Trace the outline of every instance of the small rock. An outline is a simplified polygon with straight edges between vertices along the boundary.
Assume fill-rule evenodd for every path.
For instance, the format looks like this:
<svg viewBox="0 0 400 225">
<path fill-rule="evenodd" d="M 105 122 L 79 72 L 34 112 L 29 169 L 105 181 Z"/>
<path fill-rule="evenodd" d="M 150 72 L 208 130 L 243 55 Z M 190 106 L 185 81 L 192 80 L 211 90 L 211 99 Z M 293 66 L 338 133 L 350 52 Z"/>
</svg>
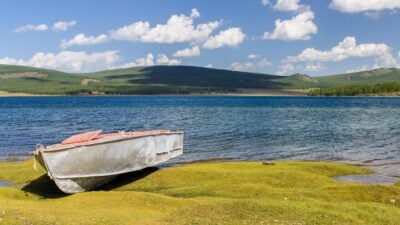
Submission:
<svg viewBox="0 0 400 225">
<path fill-rule="evenodd" d="M 286 201 L 289 199 L 286 197 L 282 198 Z"/>
<path fill-rule="evenodd" d="M 275 163 L 268 161 L 263 161 L 262 164 L 265 165 L 275 165 Z"/>
</svg>

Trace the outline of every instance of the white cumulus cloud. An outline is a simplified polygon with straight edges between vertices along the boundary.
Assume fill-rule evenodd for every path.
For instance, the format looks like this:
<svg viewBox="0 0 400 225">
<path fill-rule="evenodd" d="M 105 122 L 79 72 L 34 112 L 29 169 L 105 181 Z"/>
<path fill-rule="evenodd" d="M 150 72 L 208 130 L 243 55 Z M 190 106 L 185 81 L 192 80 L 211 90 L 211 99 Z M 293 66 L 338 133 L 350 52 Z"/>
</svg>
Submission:
<svg viewBox="0 0 400 225">
<path fill-rule="evenodd" d="M 219 21 L 215 21 L 196 25 L 193 20 L 201 16 L 198 10 L 194 8 L 189 15 L 172 15 L 165 24 L 158 24 L 152 27 L 149 21 L 140 21 L 109 31 L 108 34 L 100 34 L 102 35 L 88 37 L 84 34 L 80 34 L 69 40 L 62 40 L 61 46 L 68 47 L 75 45 L 85 45 L 96 44 L 111 40 L 126 41 L 150 43 L 165 43 L 204 42 L 211 34 L 214 30 L 220 26 L 221 22 Z"/>
<path fill-rule="evenodd" d="M 330 8 L 346 13 L 357 13 L 371 11 L 392 10 L 394 10 L 400 8 L 400 1 L 398 0 L 332 0 L 329 6 Z"/>
<path fill-rule="evenodd" d="M 146 56 L 146 57 L 136 59 L 134 62 L 127 63 L 117 67 L 115 68 L 119 68 L 138 67 L 145 66 L 164 65 L 177 65 L 181 63 L 181 60 L 175 59 L 170 59 L 167 55 L 163 54 L 159 54 L 156 59 L 152 53 L 148 53 Z"/>
<path fill-rule="evenodd" d="M 249 54 L 248 57 L 250 59 L 255 59 L 261 57 L 259 55 L 255 54 Z"/>
<path fill-rule="evenodd" d="M 264 39 L 270 39 L 275 40 L 275 39 L 287 41 L 298 40 L 305 40 L 310 39 L 311 35 L 317 33 L 318 29 L 317 25 L 313 21 L 314 17 L 314 13 L 309 10 L 302 12 L 288 20 L 281 20 L 279 19 L 275 21 L 275 30 L 272 32 L 265 32 L 263 38 Z"/>
<path fill-rule="evenodd" d="M 280 75 L 285 75 L 289 72 L 295 70 L 295 65 L 292 63 L 288 63 L 290 62 L 283 61 L 279 68 L 278 69 L 277 74 Z"/>
<path fill-rule="evenodd" d="M 77 35 L 69 40 L 63 39 L 60 45 L 62 49 L 77 45 L 91 45 L 114 40 L 119 41 L 126 41 L 146 43 L 162 43 L 166 44 L 179 43 L 189 43 L 192 45 L 197 45 L 204 48 L 213 49 L 226 46 L 236 46 L 242 42 L 246 36 L 239 27 L 233 27 L 220 32 L 216 36 L 211 36 L 214 31 L 221 25 L 222 20 L 199 24 L 194 24 L 194 19 L 198 18 L 201 16 L 199 11 L 194 8 L 189 15 L 180 14 L 172 15 L 165 24 L 158 24 L 153 26 L 147 21 L 140 21 L 112 30 L 107 33 L 94 36 L 88 36 L 82 33 Z"/>
<path fill-rule="evenodd" d="M 392 63 L 390 57 L 386 57 L 389 55 L 391 56 L 390 47 L 385 44 L 381 43 L 378 44 L 374 43 L 357 44 L 355 37 L 349 36 L 328 51 L 323 51 L 312 48 L 307 48 L 301 53 L 297 56 L 291 59 L 295 61 L 318 62 L 336 62 L 344 60 L 350 57 L 368 57 L 373 56 L 381 58 L 389 64 Z"/>
<path fill-rule="evenodd" d="M 246 62 L 235 62 L 230 65 L 230 69 L 237 71 L 257 71 L 266 67 L 268 67 L 272 65 L 273 64 L 266 59 L 264 58 L 256 61 Z"/>
<path fill-rule="evenodd" d="M 129 25 L 119 28 L 116 30 L 110 31 L 110 35 L 112 39 L 118 40 L 139 41 L 140 41 L 143 36 L 150 30 L 150 23 L 148 22 L 139 21 Z"/>
<path fill-rule="evenodd" d="M 375 67 L 395 66 L 399 64 L 398 59 L 391 54 L 391 50 L 389 46 L 385 44 L 381 43 L 369 43 L 357 44 L 355 37 L 351 36 L 347 37 L 329 50 L 324 51 L 313 48 L 307 48 L 302 51 L 299 55 L 294 56 L 290 56 L 283 60 L 279 73 L 284 74 L 294 69 L 296 65 L 303 63 L 314 63 L 309 65 L 314 65 L 315 66 L 310 66 L 304 68 L 309 70 L 314 68 L 320 67 L 322 69 L 323 65 L 317 63 L 330 62 L 339 62 L 353 57 L 357 58 L 361 58 L 372 57 L 375 61 Z"/>
<path fill-rule="evenodd" d="M 266 6 L 270 4 L 270 1 L 268 0 L 261 0 L 261 4 L 265 6 Z"/>
<path fill-rule="evenodd" d="M 190 16 L 182 15 L 172 15 L 165 24 L 158 24 L 152 27 L 148 21 L 141 21 L 133 23 L 111 31 L 107 34 L 103 34 L 96 36 L 92 36 L 88 37 L 84 34 L 79 34 L 70 40 L 63 40 L 61 44 L 64 48 L 70 47 L 76 45 L 87 45 L 96 44 L 111 40 L 126 41 L 152 43 L 172 43 L 195 42 L 200 42 L 205 41 L 216 28 L 220 25 L 221 21 L 213 21 L 213 22 L 195 25 L 193 20 L 201 16 L 197 9 L 192 9 Z"/>
<path fill-rule="evenodd" d="M 173 54 L 174 57 L 190 57 L 199 56 L 201 52 L 200 53 L 200 48 L 197 46 L 195 46 L 191 48 L 186 48 L 182 50 L 179 50 L 174 53 Z"/>
<path fill-rule="evenodd" d="M 92 45 L 102 43 L 108 41 L 108 39 L 107 35 L 101 34 L 103 35 L 95 36 L 86 36 L 85 34 L 81 33 L 69 40 L 63 39 L 61 42 L 60 47 L 64 49 L 72 46 L 79 45 Z"/>
<path fill-rule="evenodd" d="M 10 57 L 0 58 L 0 64 L 5 64 L 26 66 L 30 66 L 42 68 L 46 68 L 74 72 L 78 72 L 93 71 L 107 69 L 112 68 L 119 59 L 118 51 L 93 52 L 93 53 L 80 52 L 66 51 L 62 51 L 58 53 L 47 53 L 39 52 L 34 55 L 29 59 L 27 60 L 11 58 Z"/>
<path fill-rule="evenodd" d="M 57 31 L 66 31 L 71 27 L 75 26 L 78 23 L 74 20 L 70 21 L 59 21 L 54 23 L 52 27 L 52 30 Z"/>
<path fill-rule="evenodd" d="M 221 31 L 216 35 L 209 38 L 202 46 L 203 48 L 212 49 L 218 48 L 226 46 L 233 47 L 238 45 L 243 42 L 246 36 L 241 30 L 239 27 L 233 27 L 226 30 Z"/>
<path fill-rule="evenodd" d="M 160 65 L 179 65 L 181 62 L 181 60 L 175 59 L 170 59 L 169 57 L 164 54 L 159 54 L 157 60 L 157 64 Z"/>
<path fill-rule="evenodd" d="M 20 33 L 30 31 L 44 31 L 48 29 L 48 26 L 46 24 L 34 25 L 29 24 L 22 26 L 17 28 L 17 29 L 14 30 L 15 33 Z"/>
<path fill-rule="evenodd" d="M 140 21 L 118 29 L 111 31 L 110 34 L 111 39 L 118 40 L 154 43 L 178 43 L 194 41 L 200 41 L 204 40 L 220 25 L 220 21 L 214 21 L 209 23 L 194 25 L 193 19 L 201 16 L 197 9 L 192 9 L 191 16 L 181 15 L 172 15 L 165 24 L 159 24 L 153 27 L 147 22 Z"/>
<path fill-rule="evenodd" d="M 153 66 L 154 64 L 154 57 L 152 53 L 150 53 L 146 55 L 146 57 L 136 59 L 135 62 L 133 62 L 127 63 L 121 66 L 118 67 L 123 68 L 133 67 L 144 66 Z"/>
<path fill-rule="evenodd" d="M 300 0 L 277 0 L 277 1 L 273 8 L 278 11 L 298 11 L 303 6 L 299 4 Z"/>
<path fill-rule="evenodd" d="M 304 69 L 304 71 L 311 72 L 315 72 L 320 71 L 324 69 L 325 69 L 325 68 L 322 63 L 310 63 L 306 64 L 306 65 Z"/>
<path fill-rule="evenodd" d="M 193 18 L 197 18 L 201 16 L 199 12 L 196 8 L 193 8 L 191 12 L 191 15 L 189 15 Z"/>
</svg>

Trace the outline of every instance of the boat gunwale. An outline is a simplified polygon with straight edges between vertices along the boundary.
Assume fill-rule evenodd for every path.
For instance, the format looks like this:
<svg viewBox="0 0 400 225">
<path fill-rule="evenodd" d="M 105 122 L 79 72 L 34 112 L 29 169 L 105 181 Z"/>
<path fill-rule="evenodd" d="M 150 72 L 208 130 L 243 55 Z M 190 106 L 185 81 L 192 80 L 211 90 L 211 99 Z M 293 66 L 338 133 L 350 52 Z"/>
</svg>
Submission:
<svg viewBox="0 0 400 225">
<path fill-rule="evenodd" d="M 110 139 L 106 140 L 106 138 L 103 140 L 99 139 L 97 140 L 93 140 L 83 144 L 68 146 L 57 148 L 51 149 L 52 145 L 40 148 L 33 152 L 47 153 L 63 151 L 72 149 L 84 146 L 94 146 L 104 144 L 117 142 L 134 139 L 142 138 L 152 136 L 171 135 L 180 134 L 184 135 L 184 132 L 180 131 L 174 131 L 176 132 L 162 133 L 154 134 L 150 134 L 138 136 L 131 136 L 121 137 L 113 139 Z"/>
</svg>

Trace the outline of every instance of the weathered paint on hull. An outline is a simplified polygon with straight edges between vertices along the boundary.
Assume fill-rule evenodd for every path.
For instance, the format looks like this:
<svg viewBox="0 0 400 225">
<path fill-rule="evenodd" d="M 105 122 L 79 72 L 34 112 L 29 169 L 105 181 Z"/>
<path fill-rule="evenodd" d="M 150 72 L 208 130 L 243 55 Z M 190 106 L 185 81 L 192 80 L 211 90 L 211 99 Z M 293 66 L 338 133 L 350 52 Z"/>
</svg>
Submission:
<svg viewBox="0 0 400 225">
<path fill-rule="evenodd" d="M 183 153 L 183 133 L 178 132 L 169 133 L 121 139 L 90 145 L 84 145 L 64 150 L 50 151 L 40 151 L 35 156 L 41 165 L 47 169 L 49 177 L 54 180 L 59 189 L 66 193 L 76 193 L 91 190 L 109 182 L 120 174 L 126 173 L 143 169 L 166 161 Z"/>
</svg>

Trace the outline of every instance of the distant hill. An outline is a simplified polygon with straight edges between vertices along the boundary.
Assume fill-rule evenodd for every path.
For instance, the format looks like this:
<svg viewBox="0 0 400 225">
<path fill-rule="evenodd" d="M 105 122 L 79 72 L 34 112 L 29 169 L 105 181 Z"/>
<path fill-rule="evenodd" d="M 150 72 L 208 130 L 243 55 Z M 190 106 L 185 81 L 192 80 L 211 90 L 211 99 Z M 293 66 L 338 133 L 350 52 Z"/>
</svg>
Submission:
<svg viewBox="0 0 400 225">
<path fill-rule="evenodd" d="M 379 68 L 381 69 L 376 69 L 368 71 L 364 71 L 352 73 L 333 75 L 317 77 L 316 79 L 320 83 L 319 87 L 324 87 L 343 86 L 347 85 L 366 84 L 386 83 L 389 82 L 400 82 L 400 69 L 394 68 Z"/>
<path fill-rule="evenodd" d="M 239 92 L 243 89 L 290 89 L 296 87 L 307 87 L 309 81 L 290 76 L 286 77 L 266 74 L 233 71 L 189 66 L 163 66 L 139 67 L 111 70 L 92 73 L 66 73 L 57 71 L 27 67 L 0 65 L 0 90 L 10 92 L 20 92 L 36 94 L 56 94 L 60 95 L 89 94 L 176 94 L 207 93 L 232 93 Z"/>
<path fill-rule="evenodd" d="M 91 94 L 183 94 L 236 93 L 246 90 L 264 90 L 301 89 L 358 84 L 370 84 L 386 82 L 400 82 L 400 70 L 392 68 L 345 74 L 317 77 L 311 77 L 305 74 L 295 74 L 288 76 L 280 76 L 268 74 L 254 73 L 188 66 L 162 66 L 138 67 L 103 71 L 91 73 L 67 73 L 59 71 L 20 66 L 0 65 L 0 91 L 37 94 L 64 95 Z"/>
</svg>

